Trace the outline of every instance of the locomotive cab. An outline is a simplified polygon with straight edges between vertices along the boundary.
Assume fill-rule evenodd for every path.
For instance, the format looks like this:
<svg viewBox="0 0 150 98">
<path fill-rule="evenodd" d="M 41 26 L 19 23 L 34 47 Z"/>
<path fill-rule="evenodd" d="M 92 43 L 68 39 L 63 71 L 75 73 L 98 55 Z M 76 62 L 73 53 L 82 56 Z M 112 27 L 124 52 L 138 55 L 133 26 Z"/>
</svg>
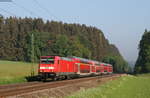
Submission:
<svg viewBox="0 0 150 98">
<path fill-rule="evenodd" d="M 39 70 L 41 72 L 49 72 L 51 69 L 51 71 L 54 70 L 55 57 L 41 57 L 40 61 Z"/>
<path fill-rule="evenodd" d="M 50 78 L 55 77 L 56 73 L 55 75 L 56 66 L 58 62 L 58 57 L 56 56 L 41 56 L 39 66 L 39 74 L 43 80 L 43 78 Z"/>
</svg>

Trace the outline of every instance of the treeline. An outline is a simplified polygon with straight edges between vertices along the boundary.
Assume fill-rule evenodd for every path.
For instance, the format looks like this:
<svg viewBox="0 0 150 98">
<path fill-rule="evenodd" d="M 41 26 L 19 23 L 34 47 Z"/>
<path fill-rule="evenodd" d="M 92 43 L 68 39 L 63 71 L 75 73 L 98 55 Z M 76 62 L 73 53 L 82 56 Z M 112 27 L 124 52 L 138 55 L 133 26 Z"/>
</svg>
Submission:
<svg viewBox="0 0 150 98">
<path fill-rule="evenodd" d="M 115 65 L 116 66 L 114 70 L 117 72 L 126 72 L 130 69 L 127 70 L 125 68 L 129 66 L 123 62 L 125 62 L 123 58 L 116 47 L 108 42 L 108 41 L 104 36 L 103 32 L 95 27 L 87 27 L 86 25 L 74 24 L 69 24 L 60 22 L 52 21 L 43 21 L 42 19 L 38 18 L 22 18 L 10 17 L 8 18 L 0 17 L 0 59 L 18 61 L 24 61 L 31 62 L 32 60 L 37 61 L 38 61 L 40 56 L 45 55 L 50 55 L 71 56 L 77 56 L 85 58 L 92 59 L 100 61 L 106 61 L 103 59 L 109 59 L 114 57 Z M 110 60 L 106 60 L 107 63 L 108 62 Z M 119 62 L 115 61 L 118 60 Z M 121 62 L 123 63 L 118 63 Z"/>
<path fill-rule="evenodd" d="M 150 31 L 145 30 L 145 31 L 140 42 L 139 47 L 139 55 L 135 65 L 135 70 L 134 68 L 135 73 L 146 73 L 150 72 Z"/>
</svg>

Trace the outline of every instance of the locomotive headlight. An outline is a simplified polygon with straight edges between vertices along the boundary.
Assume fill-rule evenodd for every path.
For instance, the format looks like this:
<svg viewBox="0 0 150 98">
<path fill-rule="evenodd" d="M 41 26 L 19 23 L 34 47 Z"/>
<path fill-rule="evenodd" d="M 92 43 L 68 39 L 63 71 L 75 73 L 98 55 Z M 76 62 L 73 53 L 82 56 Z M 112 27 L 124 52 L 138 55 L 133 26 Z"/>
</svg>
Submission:
<svg viewBox="0 0 150 98">
<path fill-rule="evenodd" d="M 45 67 L 40 67 L 40 69 L 45 69 Z"/>
<path fill-rule="evenodd" d="M 40 69 L 54 69 L 54 67 L 40 67 Z"/>
<path fill-rule="evenodd" d="M 54 67 L 49 67 L 49 69 L 54 69 Z"/>
</svg>

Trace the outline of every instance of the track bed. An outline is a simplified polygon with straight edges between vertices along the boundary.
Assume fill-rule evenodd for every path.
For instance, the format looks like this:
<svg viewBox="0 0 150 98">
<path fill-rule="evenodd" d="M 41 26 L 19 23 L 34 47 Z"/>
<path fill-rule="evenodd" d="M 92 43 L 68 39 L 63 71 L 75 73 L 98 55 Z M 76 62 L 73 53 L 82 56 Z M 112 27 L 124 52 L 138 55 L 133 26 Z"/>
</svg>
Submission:
<svg viewBox="0 0 150 98">
<path fill-rule="evenodd" d="M 121 76 L 121 74 L 114 74 L 112 75 L 108 75 L 93 77 L 80 78 L 71 80 L 56 81 L 50 82 L 38 82 L 24 83 L 20 84 L 6 85 L 1 85 L 0 88 L 0 97 L 10 97 L 10 96 L 14 98 L 15 97 L 27 97 L 25 98 L 36 96 L 36 97 L 41 96 L 41 97 L 46 96 L 52 96 L 56 97 L 65 96 L 71 93 L 73 92 L 69 92 L 68 91 L 72 91 L 71 89 L 74 89 L 75 86 L 75 90 L 72 90 L 75 91 L 76 91 L 82 88 L 82 85 L 83 87 L 85 83 L 85 87 L 86 86 L 90 85 L 94 87 L 96 84 L 98 80 L 100 84 L 101 83 L 108 80 L 114 79 Z M 64 89 L 69 89 L 67 90 L 66 90 L 67 92 L 63 92 L 65 91 Z M 63 90 L 61 90 L 57 89 L 60 88 Z M 45 93 L 46 92 L 48 93 Z"/>
</svg>

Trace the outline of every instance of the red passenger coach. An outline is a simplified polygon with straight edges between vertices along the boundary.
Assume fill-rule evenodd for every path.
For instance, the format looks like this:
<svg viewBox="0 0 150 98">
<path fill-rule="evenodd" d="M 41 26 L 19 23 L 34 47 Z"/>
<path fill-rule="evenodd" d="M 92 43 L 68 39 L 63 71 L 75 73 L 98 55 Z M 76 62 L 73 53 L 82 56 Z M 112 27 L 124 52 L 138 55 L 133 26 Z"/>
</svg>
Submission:
<svg viewBox="0 0 150 98">
<path fill-rule="evenodd" d="M 111 64 L 108 64 L 108 68 L 107 66 L 108 70 L 107 68 L 108 71 L 106 72 L 111 73 L 113 72 L 113 68 Z"/>
<path fill-rule="evenodd" d="M 64 79 L 78 77 L 83 76 L 96 75 L 112 73 L 113 69 L 112 70 L 112 65 L 98 62 L 99 61 L 95 61 L 82 58 L 76 57 L 68 57 L 52 56 L 41 56 L 40 60 L 39 69 L 39 75 L 41 78 L 42 79 L 52 78 L 53 79 Z"/>
<path fill-rule="evenodd" d="M 104 63 L 100 63 L 101 71 L 102 75 L 104 72 Z"/>
<path fill-rule="evenodd" d="M 113 68 L 111 64 L 101 63 L 102 69 L 101 70 L 102 74 L 109 74 L 113 72 Z"/>
</svg>

